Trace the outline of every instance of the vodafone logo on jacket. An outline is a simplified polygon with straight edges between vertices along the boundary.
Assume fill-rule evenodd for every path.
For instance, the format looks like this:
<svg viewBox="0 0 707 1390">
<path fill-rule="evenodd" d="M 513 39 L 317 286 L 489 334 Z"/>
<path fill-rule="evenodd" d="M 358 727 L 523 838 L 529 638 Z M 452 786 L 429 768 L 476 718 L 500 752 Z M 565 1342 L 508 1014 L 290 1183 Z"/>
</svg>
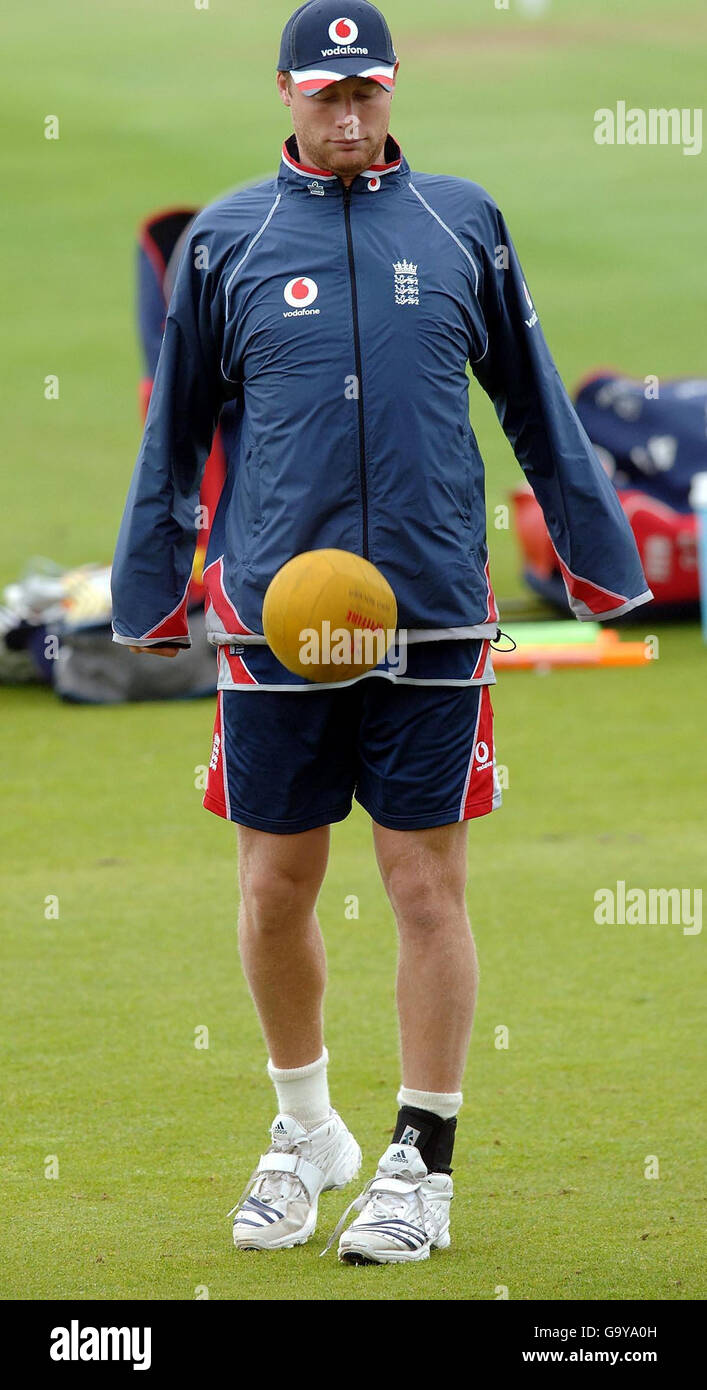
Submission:
<svg viewBox="0 0 707 1390">
<path fill-rule="evenodd" d="M 348 46 L 356 41 L 359 32 L 358 27 L 354 21 L 345 17 L 333 21 L 329 28 L 329 38 L 333 44 L 344 46 Z"/>
<path fill-rule="evenodd" d="M 309 277 L 302 276 L 292 280 L 285 286 L 284 297 L 290 306 L 298 308 L 307 307 L 314 302 L 318 295 L 318 284 Z"/>
<path fill-rule="evenodd" d="M 283 312 L 285 317 L 291 317 L 308 314 L 319 314 L 320 310 L 311 308 L 318 296 L 319 290 L 317 282 L 306 276 L 299 276 L 289 281 L 284 290 L 284 297 L 291 310 Z"/>
</svg>

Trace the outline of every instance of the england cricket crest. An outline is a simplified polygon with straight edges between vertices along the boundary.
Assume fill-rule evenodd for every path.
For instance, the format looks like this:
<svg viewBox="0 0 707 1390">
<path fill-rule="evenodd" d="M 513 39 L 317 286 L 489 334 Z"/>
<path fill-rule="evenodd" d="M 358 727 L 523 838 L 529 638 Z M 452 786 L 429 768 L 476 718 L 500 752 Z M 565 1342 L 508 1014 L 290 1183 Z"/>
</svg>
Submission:
<svg viewBox="0 0 707 1390">
<path fill-rule="evenodd" d="M 418 266 L 405 260 L 393 264 L 394 275 L 395 305 L 419 305 L 419 289 Z"/>
</svg>

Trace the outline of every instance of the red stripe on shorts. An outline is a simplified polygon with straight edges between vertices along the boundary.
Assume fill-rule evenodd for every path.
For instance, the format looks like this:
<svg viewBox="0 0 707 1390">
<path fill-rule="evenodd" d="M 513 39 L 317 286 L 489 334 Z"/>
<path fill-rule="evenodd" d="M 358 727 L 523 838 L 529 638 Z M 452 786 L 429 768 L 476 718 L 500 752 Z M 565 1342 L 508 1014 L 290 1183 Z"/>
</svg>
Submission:
<svg viewBox="0 0 707 1390">
<path fill-rule="evenodd" d="M 218 691 L 211 758 L 208 771 L 207 785 L 203 801 L 203 806 L 226 819 L 230 819 L 230 801 L 228 787 L 224 737 L 223 704 L 223 691 Z"/>
<path fill-rule="evenodd" d="M 494 765 L 493 714 L 489 686 L 482 686 L 480 690 L 480 695 L 470 757 L 462 797 L 459 817 L 461 821 L 490 813 L 493 809 L 494 797 Z"/>
</svg>

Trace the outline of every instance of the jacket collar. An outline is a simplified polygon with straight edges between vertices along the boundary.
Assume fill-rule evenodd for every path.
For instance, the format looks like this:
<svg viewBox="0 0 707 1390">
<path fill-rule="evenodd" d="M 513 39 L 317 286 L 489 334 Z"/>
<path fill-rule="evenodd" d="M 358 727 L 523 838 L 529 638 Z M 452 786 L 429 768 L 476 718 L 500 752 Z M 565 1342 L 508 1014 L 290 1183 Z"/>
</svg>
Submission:
<svg viewBox="0 0 707 1390">
<path fill-rule="evenodd" d="M 278 185 L 296 192 L 303 192 L 313 196 L 343 196 L 344 186 L 337 174 L 303 164 L 300 160 L 296 137 L 292 134 L 283 145 Z M 351 186 L 352 194 L 378 192 L 384 187 L 388 189 L 398 185 L 405 174 L 409 172 L 409 167 L 397 142 L 389 135 L 386 142 L 383 163 L 374 165 L 355 178 Z"/>
</svg>

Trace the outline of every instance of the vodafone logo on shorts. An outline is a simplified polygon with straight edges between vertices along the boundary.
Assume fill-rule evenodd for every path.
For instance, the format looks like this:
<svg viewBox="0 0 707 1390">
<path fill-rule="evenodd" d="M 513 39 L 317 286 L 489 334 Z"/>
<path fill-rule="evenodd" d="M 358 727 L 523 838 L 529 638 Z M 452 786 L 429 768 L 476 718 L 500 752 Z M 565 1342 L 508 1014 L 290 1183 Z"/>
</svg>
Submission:
<svg viewBox="0 0 707 1390">
<path fill-rule="evenodd" d="M 312 314 L 317 315 L 320 311 L 311 307 L 319 295 L 319 288 L 317 282 L 306 276 L 299 276 L 289 281 L 284 290 L 284 297 L 291 310 L 283 312 L 285 317 L 303 316 Z"/>
<path fill-rule="evenodd" d="M 485 770 L 490 764 L 491 760 L 490 755 L 490 751 L 488 743 L 483 740 L 478 740 L 480 741 L 476 744 L 474 756 L 477 764 L 477 771 Z"/>
<path fill-rule="evenodd" d="M 332 22 L 328 29 L 329 37 L 332 43 L 342 46 L 348 46 L 356 41 L 359 32 L 358 27 L 351 19 L 342 17 Z"/>
</svg>

